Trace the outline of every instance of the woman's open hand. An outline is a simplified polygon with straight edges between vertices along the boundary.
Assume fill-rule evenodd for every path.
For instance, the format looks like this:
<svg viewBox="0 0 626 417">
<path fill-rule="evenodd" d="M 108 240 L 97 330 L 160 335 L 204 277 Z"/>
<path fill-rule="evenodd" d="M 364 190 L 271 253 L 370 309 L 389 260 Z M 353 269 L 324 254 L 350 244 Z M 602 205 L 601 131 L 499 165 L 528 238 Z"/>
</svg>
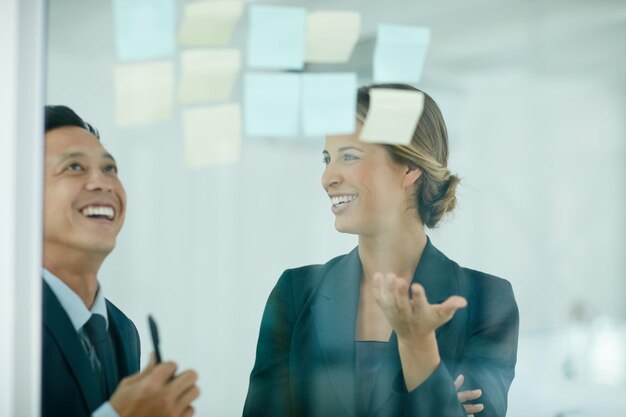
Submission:
<svg viewBox="0 0 626 417">
<path fill-rule="evenodd" d="M 434 334 L 435 329 L 444 324 L 452 318 L 456 310 L 467 306 L 467 301 L 461 296 L 451 296 L 440 304 L 430 304 L 427 299 L 424 287 L 417 283 L 412 284 L 409 291 L 409 285 L 406 279 L 398 277 L 392 273 L 374 273 L 374 285 L 376 289 L 376 300 L 396 333 L 399 339 L 418 341 Z"/>
<path fill-rule="evenodd" d="M 451 319 L 457 309 L 465 307 L 468 302 L 461 296 L 452 296 L 440 304 L 430 304 L 427 299 L 424 288 L 419 284 L 415 283 L 410 286 L 410 294 L 408 281 L 391 273 L 383 274 L 375 272 L 374 277 L 375 299 L 398 337 L 398 348 L 406 387 L 408 391 L 412 391 L 424 382 L 434 371 L 441 362 L 435 334 L 437 328 Z"/>
</svg>

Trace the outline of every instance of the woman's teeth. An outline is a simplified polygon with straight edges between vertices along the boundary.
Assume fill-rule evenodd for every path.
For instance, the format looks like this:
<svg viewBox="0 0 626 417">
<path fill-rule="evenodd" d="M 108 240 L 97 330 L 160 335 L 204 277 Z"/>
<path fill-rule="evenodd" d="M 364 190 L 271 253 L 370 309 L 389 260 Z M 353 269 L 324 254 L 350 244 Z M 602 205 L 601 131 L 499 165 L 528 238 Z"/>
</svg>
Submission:
<svg viewBox="0 0 626 417">
<path fill-rule="evenodd" d="M 331 199 L 332 205 L 336 206 L 343 203 L 348 203 L 356 199 L 358 197 L 355 195 L 342 195 L 340 196 L 335 196 L 331 197 Z"/>
</svg>

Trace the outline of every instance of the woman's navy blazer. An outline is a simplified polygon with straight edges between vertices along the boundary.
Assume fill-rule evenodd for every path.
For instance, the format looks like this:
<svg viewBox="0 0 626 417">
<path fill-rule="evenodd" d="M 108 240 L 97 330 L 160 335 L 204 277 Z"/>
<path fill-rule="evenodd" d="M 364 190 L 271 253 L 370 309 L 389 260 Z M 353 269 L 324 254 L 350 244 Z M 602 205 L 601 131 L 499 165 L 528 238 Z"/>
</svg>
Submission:
<svg viewBox="0 0 626 417">
<path fill-rule="evenodd" d="M 329 417 L 340 416 L 357 417 L 355 369 L 355 333 L 360 281 L 362 269 L 357 247 L 348 254 L 335 258 L 323 265 L 313 265 L 285 271 L 269 296 L 261 324 L 256 356 L 243 413 L 244 417 L 268 416 Z M 508 391 L 513 378 L 517 351 L 519 319 L 518 309 L 510 283 L 503 279 L 461 267 L 441 253 L 428 241 L 412 280 L 423 285 L 430 303 L 439 303 L 453 295 L 461 295 L 467 299 L 469 306 L 456 312 L 452 320 L 437 329 L 436 336 L 442 362 L 430 377 L 415 390 L 407 392 L 404 382 L 395 332 L 391 337 L 383 355 L 369 403 L 367 417 L 465 417 L 466 413 L 458 401 L 453 381 L 457 375 L 464 374 L 466 382 L 463 389 L 482 389 L 483 393 L 479 400 L 485 407 L 480 417 L 505 417 Z"/>
</svg>

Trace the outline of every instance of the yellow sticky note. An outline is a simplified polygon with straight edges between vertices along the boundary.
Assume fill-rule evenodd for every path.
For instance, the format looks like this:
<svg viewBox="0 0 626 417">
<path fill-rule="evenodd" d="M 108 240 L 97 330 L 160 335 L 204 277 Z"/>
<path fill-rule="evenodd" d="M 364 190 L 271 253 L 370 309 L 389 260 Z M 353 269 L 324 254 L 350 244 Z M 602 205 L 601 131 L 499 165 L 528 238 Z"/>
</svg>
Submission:
<svg viewBox="0 0 626 417">
<path fill-rule="evenodd" d="M 189 4 L 185 6 L 183 14 L 183 20 L 180 27 L 178 37 L 178 42 L 180 46 L 220 46 L 227 45 L 230 41 L 235 28 L 243 13 L 243 2 L 236 0 L 218 0 L 216 1 L 201 1 Z"/>
<path fill-rule="evenodd" d="M 114 70 L 115 104 L 116 126 L 132 126 L 145 125 L 169 120 L 172 112 L 174 88 L 174 64 L 170 61 L 155 61 L 132 64 L 117 65 Z"/>
<path fill-rule="evenodd" d="M 344 63 L 349 61 L 353 50 L 358 40 L 361 26 L 361 17 L 360 13 L 353 11 L 316 11 L 308 14 L 307 37 L 305 55 L 305 61 L 312 63 Z"/>
<path fill-rule="evenodd" d="M 207 107 L 207 106 L 184 109 L 182 115 L 185 144 L 186 167 L 199 168 L 216 165 L 237 162 L 241 155 L 241 110 L 239 104 L 225 104 Z"/>
<path fill-rule="evenodd" d="M 370 90 L 370 103 L 368 113 L 359 138 L 362 142 L 409 145 L 422 113 L 424 105 L 424 94 L 418 91 L 377 88 Z"/>
<path fill-rule="evenodd" d="M 241 67 L 241 52 L 237 49 L 192 49 L 181 52 L 180 66 L 181 76 L 178 93 L 178 102 L 185 104 L 229 100 L 234 84 Z"/>
</svg>

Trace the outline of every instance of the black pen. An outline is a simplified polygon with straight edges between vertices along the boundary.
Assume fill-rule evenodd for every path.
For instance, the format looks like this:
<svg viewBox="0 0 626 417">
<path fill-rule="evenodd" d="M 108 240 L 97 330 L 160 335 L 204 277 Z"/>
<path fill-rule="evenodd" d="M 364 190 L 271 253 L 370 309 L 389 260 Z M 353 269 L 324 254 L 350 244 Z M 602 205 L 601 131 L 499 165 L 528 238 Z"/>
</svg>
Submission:
<svg viewBox="0 0 626 417">
<path fill-rule="evenodd" d="M 159 346 L 159 336 L 157 326 L 155 321 L 152 315 L 148 315 L 148 321 L 150 329 L 151 337 L 154 349 L 156 364 L 161 363 L 161 356 Z"/>
</svg>

